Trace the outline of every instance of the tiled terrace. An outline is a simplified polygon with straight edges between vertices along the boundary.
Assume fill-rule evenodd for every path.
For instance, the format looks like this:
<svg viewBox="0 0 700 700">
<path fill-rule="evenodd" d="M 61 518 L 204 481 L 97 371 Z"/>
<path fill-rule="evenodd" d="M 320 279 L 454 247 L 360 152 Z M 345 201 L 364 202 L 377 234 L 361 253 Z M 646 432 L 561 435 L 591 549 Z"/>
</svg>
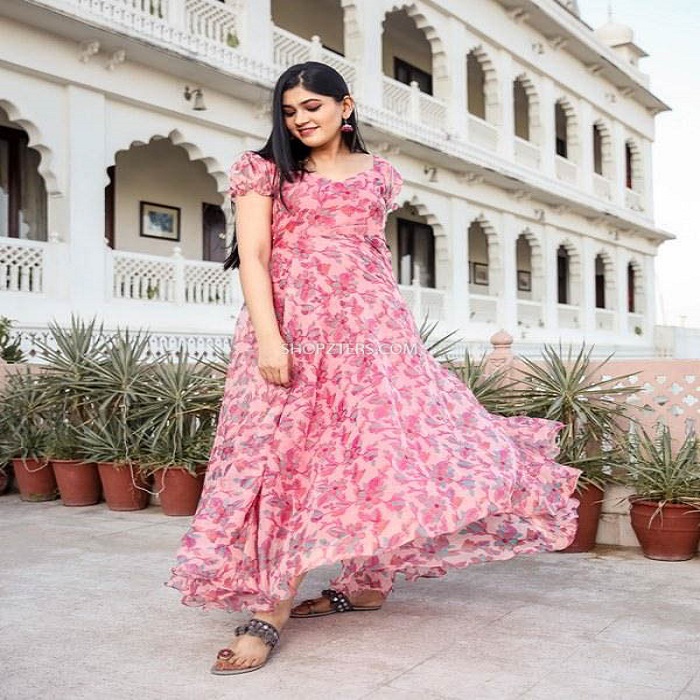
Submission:
<svg viewBox="0 0 700 700">
<path fill-rule="evenodd" d="M 497 699 L 700 699 L 700 559 L 679 563 L 651 562 L 634 549 L 601 547 L 590 554 L 569 555 L 554 553 L 471 567 L 438 580 L 400 581 L 392 598 L 380 613 L 324 617 L 317 620 L 292 620 L 279 650 L 263 670 L 240 677 L 214 677 L 207 672 L 216 650 L 230 638 L 234 626 L 243 616 L 204 612 L 179 605 L 178 594 L 162 585 L 188 518 L 167 518 L 156 506 L 136 513 L 112 513 L 103 505 L 69 509 L 56 502 L 39 504 L 23 503 L 15 494 L 0 497 L 0 524 L 3 534 L 3 586 L 0 622 L 0 656 L 4 661 L 0 697 L 14 700 L 94 698 L 272 700 L 312 699 L 433 700 L 440 698 Z M 305 581 L 302 596 L 312 595 L 326 583 L 328 572 L 317 571 Z"/>
</svg>

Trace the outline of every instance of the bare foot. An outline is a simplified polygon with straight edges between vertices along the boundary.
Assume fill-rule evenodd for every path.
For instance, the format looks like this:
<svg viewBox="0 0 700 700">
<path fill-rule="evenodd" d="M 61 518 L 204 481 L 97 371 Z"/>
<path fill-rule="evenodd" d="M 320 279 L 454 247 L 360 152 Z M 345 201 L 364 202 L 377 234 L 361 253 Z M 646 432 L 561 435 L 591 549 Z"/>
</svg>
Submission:
<svg viewBox="0 0 700 700">
<path fill-rule="evenodd" d="M 327 612 L 333 610 L 333 605 L 328 597 L 321 596 L 316 598 L 304 601 L 295 606 L 291 612 L 296 615 L 303 616 Z M 349 596 L 350 601 L 353 606 L 362 607 L 378 607 L 382 605 L 385 600 L 385 596 L 378 591 L 374 590 L 363 590 Z"/>
</svg>

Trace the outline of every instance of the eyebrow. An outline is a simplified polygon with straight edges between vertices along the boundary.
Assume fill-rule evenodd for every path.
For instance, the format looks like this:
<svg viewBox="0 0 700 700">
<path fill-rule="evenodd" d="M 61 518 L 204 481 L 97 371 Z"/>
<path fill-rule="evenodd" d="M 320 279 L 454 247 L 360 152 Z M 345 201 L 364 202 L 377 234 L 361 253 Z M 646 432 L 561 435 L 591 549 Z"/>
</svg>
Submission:
<svg viewBox="0 0 700 700">
<path fill-rule="evenodd" d="M 302 105 L 312 101 L 321 101 L 320 98 L 315 98 L 311 97 L 304 100 L 299 104 L 303 104 Z M 294 108 L 294 105 L 284 104 L 281 106 L 284 108 Z"/>
</svg>

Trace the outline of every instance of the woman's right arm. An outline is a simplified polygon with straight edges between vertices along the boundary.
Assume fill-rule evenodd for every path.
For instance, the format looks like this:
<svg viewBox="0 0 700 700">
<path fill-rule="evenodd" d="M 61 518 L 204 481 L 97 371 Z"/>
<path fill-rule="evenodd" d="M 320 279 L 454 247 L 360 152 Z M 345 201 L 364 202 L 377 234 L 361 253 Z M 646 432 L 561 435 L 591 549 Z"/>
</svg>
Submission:
<svg viewBox="0 0 700 700">
<path fill-rule="evenodd" d="M 280 331 L 274 308 L 272 286 L 269 268 L 271 247 L 272 198 L 251 191 L 245 194 L 236 196 L 236 232 L 240 262 L 239 273 L 244 298 L 258 343 L 258 367 L 263 377 L 272 383 L 289 387 L 291 371 L 291 354 L 285 350 L 285 340 Z"/>
</svg>

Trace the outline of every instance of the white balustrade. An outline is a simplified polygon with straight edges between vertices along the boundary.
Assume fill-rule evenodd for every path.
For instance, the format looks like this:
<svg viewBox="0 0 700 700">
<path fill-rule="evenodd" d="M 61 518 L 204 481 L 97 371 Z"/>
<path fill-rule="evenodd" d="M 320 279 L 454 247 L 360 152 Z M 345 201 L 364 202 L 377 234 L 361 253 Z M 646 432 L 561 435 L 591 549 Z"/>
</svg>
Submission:
<svg viewBox="0 0 700 700">
<path fill-rule="evenodd" d="M 399 290 L 404 300 L 411 311 L 415 319 L 421 322 L 427 313 L 428 321 L 442 321 L 446 320 L 446 293 L 442 290 L 438 290 L 434 288 L 423 287 L 415 283 L 410 285 L 399 285 Z"/>
<path fill-rule="evenodd" d="M 176 298 L 175 289 L 175 259 L 152 255 L 120 251 L 112 251 L 112 293 L 114 298 L 143 301 L 175 302 Z"/>
<path fill-rule="evenodd" d="M 613 310 L 596 308 L 595 313 L 596 328 L 599 330 L 610 332 L 614 331 L 616 314 Z"/>
<path fill-rule="evenodd" d="M 44 277 L 45 253 L 48 243 L 42 242 L 0 237 L 0 292 L 44 293 Z"/>
<path fill-rule="evenodd" d="M 642 200 L 641 195 L 637 192 L 626 187 L 625 196 L 625 206 L 635 211 L 643 211 L 644 208 Z"/>
<path fill-rule="evenodd" d="M 610 200 L 612 196 L 611 183 L 608 179 L 602 176 L 597 173 L 593 173 L 593 186 L 594 194 L 599 197 Z"/>
<path fill-rule="evenodd" d="M 230 2 L 224 3 L 214 0 L 185 0 L 185 6 L 188 28 L 191 33 L 234 48 L 238 45 L 239 40 L 237 26 L 237 15 L 240 10 L 239 5 Z"/>
<path fill-rule="evenodd" d="M 557 155 L 555 157 L 555 165 L 556 175 L 558 179 L 569 184 L 576 184 L 577 176 L 577 166 L 568 159 Z"/>
<path fill-rule="evenodd" d="M 581 327 L 581 310 L 577 305 L 561 304 L 557 304 L 557 315 L 559 327 L 565 329 L 576 329 Z"/>
<path fill-rule="evenodd" d="M 637 313 L 628 313 L 628 333 L 640 336 L 644 335 L 645 331 L 645 319 L 643 314 Z"/>
<path fill-rule="evenodd" d="M 281 68 L 285 68 L 295 64 L 313 60 L 325 63 L 336 69 L 344 78 L 351 90 L 356 80 L 356 70 L 354 64 L 338 54 L 323 47 L 320 38 L 315 34 L 310 41 L 278 27 L 273 28 L 273 54 L 275 64 Z"/>
<path fill-rule="evenodd" d="M 446 123 L 446 107 L 443 101 L 436 98 L 421 91 L 417 87 L 411 89 L 418 89 L 419 95 L 419 121 L 424 124 L 435 129 L 444 128 Z"/>
<path fill-rule="evenodd" d="M 470 321 L 476 323 L 484 323 L 495 324 L 497 319 L 498 305 L 497 297 L 489 295 L 469 294 Z"/>
<path fill-rule="evenodd" d="M 528 141 L 516 136 L 514 137 L 515 143 L 515 158 L 518 163 L 532 169 L 538 169 L 540 164 L 540 155 L 539 148 L 535 145 Z"/>
<path fill-rule="evenodd" d="M 469 142 L 482 148 L 492 151 L 496 151 L 498 140 L 498 129 L 493 125 L 480 118 L 470 114 L 468 117 L 468 136 Z"/>
<path fill-rule="evenodd" d="M 444 102 L 432 96 L 422 92 L 415 81 L 408 85 L 387 76 L 382 76 L 382 107 L 390 114 L 392 120 L 412 122 L 436 130 L 444 129 L 446 121 L 446 107 Z"/>
<path fill-rule="evenodd" d="M 543 303 L 536 301 L 517 299 L 517 320 L 518 324 L 529 328 L 544 327 L 544 320 Z"/>
</svg>

